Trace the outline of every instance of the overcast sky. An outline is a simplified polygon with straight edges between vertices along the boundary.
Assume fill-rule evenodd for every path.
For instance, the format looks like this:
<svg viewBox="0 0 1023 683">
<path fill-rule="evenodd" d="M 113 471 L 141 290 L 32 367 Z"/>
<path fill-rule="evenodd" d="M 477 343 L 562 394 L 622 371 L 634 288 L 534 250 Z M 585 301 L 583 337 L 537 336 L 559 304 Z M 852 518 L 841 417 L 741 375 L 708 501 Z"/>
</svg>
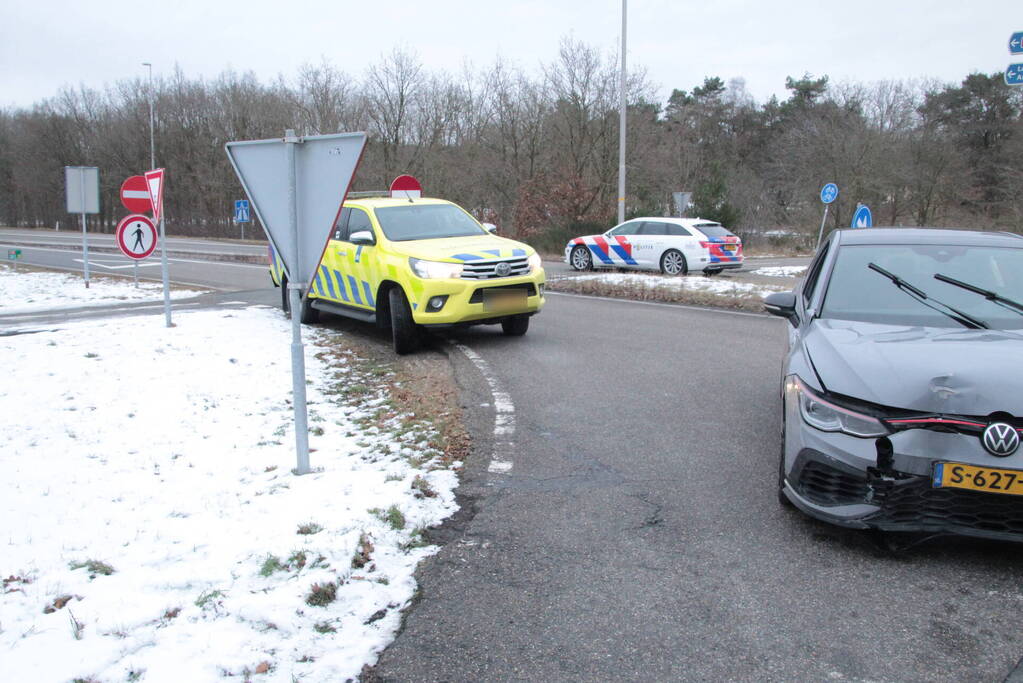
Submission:
<svg viewBox="0 0 1023 683">
<path fill-rule="evenodd" d="M 97 87 L 146 74 L 141 62 L 153 62 L 155 75 L 169 74 L 177 63 L 188 77 L 215 76 L 227 68 L 254 72 L 264 83 L 280 74 L 291 78 L 302 64 L 326 59 L 356 77 L 397 45 L 414 52 L 428 68 L 458 71 L 466 60 L 483 68 L 500 56 L 534 72 L 555 57 L 560 38 L 567 35 L 610 52 L 617 49 L 621 28 L 621 0 L 435 0 L 431 2 L 322 0 L 6 0 L 0 4 L 0 106 L 28 106 L 55 93 L 62 85 Z M 834 81 L 869 81 L 928 77 L 956 83 L 972 71 L 1002 71 L 1012 61 L 1006 48 L 1011 32 L 1023 29 L 1023 2 L 1016 0 L 864 0 L 849 1 L 631 0 L 628 7 L 628 65 L 643 67 L 663 100 L 675 88 L 690 89 L 708 75 L 745 79 L 748 91 L 761 102 L 774 93 L 785 99 L 784 77 L 827 74 Z"/>
</svg>

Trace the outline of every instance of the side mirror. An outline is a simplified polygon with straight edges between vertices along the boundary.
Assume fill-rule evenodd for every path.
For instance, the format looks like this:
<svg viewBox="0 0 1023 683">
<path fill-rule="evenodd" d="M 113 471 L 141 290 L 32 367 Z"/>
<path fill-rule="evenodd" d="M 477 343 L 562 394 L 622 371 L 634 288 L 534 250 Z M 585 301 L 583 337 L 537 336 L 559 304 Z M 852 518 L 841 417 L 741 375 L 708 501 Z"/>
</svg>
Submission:
<svg viewBox="0 0 1023 683">
<path fill-rule="evenodd" d="M 350 235 L 349 240 L 352 244 L 370 246 L 375 245 L 375 239 L 372 232 L 363 230 L 365 231 L 358 231 Z"/>
<path fill-rule="evenodd" d="M 498 229 L 496 225 L 492 223 L 487 222 L 483 222 L 482 225 L 487 231 L 492 234 L 496 234 Z"/>
<path fill-rule="evenodd" d="M 764 308 L 770 314 L 785 318 L 795 327 L 798 323 L 798 317 L 796 311 L 796 294 L 793 292 L 775 292 L 764 298 Z"/>
</svg>

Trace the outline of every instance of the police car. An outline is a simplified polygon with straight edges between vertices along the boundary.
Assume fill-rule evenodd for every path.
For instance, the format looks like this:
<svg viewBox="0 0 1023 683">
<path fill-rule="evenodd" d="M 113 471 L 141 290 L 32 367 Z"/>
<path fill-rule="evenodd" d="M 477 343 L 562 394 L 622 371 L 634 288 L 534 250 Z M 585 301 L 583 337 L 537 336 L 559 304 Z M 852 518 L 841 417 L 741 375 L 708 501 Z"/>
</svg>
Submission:
<svg viewBox="0 0 1023 683">
<path fill-rule="evenodd" d="M 520 336 L 528 332 L 529 318 L 544 306 L 545 275 L 539 256 L 530 246 L 492 234 L 462 208 L 451 202 L 404 191 L 399 194 L 346 199 L 310 287 L 302 301 L 301 322 L 315 323 L 322 311 L 376 323 L 381 329 L 391 328 L 395 352 L 403 355 L 419 347 L 421 329 L 473 324 L 501 324 L 505 335 Z M 282 288 L 282 308 L 288 310 L 287 277 L 282 262 L 271 248 L 271 279 Z"/>
<path fill-rule="evenodd" d="M 667 275 L 685 275 L 691 271 L 701 271 L 707 275 L 714 275 L 724 270 L 741 268 L 743 261 L 741 240 L 718 223 L 701 219 L 687 219 L 656 217 L 642 217 L 627 221 L 602 234 L 574 238 L 566 244 L 564 261 L 577 271 L 611 267 L 659 271 Z"/>
</svg>

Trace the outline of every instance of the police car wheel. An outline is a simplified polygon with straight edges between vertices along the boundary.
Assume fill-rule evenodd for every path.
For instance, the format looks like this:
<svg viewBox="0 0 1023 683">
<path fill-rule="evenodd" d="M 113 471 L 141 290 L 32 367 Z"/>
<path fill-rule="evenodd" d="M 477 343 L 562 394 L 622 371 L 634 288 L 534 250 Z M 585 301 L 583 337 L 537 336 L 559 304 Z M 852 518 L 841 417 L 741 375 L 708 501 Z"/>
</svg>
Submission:
<svg viewBox="0 0 1023 683">
<path fill-rule="evenodd" d="M 420 337 L 418 327 L 414 322 L 406 296 L 400 287 L 393 287 L 388 293 L 390 307 L 393 348 L 397 354 L 402 355 L 410 353 L 418 349 L 420 344 Z"/>
<path fill-rule="evenodd" d="M 686 275 L 688 271 L 687 263 L 683 254 L 677 250 L 673 249 L 669 249 L 662 255 L 660 263 L 660 269 L 663 274 L 671 276 Z"/>
<path fill-rule="evenodd" d="M 287 278 L 282 278 L 280 289 L 281 291 L 281 307 L 286 316 L 290 316 L 290 306 L 289 295 L 287 287 Z"/>
<path fill-rule="evenodd" d="M 570 257 L 570 264 L 573 269 L 579 271 L 588 270 L 592 269 L 592 257 L 586 247 L 580 246 L 575 246 L 571 252 Z"/>
<path fill-rule="evenodd" d="M 529 325 L 529 315 L 514 315 L 501 322 L 504 335 L 510 336 L 521 336 L 527 333 Z"/>
</svg>

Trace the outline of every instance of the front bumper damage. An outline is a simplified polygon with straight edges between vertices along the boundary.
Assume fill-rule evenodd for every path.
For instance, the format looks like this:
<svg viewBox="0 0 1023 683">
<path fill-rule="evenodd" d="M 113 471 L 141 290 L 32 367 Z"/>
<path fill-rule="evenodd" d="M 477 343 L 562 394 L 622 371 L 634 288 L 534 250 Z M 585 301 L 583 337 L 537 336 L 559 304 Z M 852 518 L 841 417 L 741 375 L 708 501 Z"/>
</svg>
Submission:
<svg viewBox="0 0 1023 683">
<path fill-rule="evenodd" d="M 809 515 L 840 526 L 898 532 L 945 533 L 1023 542 L 1023 496 L 949 488 L 935 487 L 932 480 L 936 462 L 950 462 L 1023 471 L 1023 450 L 1005 458 L 996 458 L 985 451 L 977 437 L 969 434 L 918 429 L 909 429 L 878 438 L 860 438 L 841 433 L 822 432 L 804 423 L 797 412 L 786 417 L 795 428 L 786 430 L 785 493 L 795 505 Z"/>
</svg>

